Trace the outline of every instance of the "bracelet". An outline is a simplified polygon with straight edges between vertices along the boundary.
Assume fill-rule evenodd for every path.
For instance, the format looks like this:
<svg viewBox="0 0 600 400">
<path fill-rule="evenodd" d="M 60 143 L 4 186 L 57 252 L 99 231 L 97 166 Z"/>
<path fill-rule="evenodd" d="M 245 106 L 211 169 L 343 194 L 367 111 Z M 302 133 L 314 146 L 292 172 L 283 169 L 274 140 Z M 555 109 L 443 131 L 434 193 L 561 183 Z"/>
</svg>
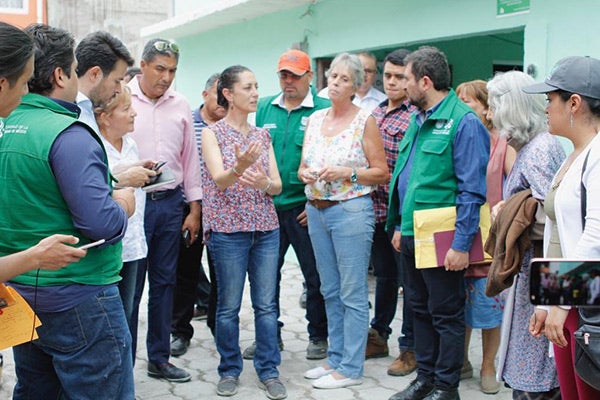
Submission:
<svg viewBox="0 0 600 400">
<path fill-rule="evenodd" d="M 263 189 L 264 192 L 268 194 L 268 192 L 270 189 L 272 185 L 272 181 L 271 179 L 267 177 L 268 181 L 268 183 L 265 189 Z"/>
<path fill-rule="evenodd" d="M 231 169 L 232 172 L 236 178 L 238 178 L 242 176 L 242 174 L 238 172 L 235 168 L 235 166 L 232 166 Z"/>
</svg>

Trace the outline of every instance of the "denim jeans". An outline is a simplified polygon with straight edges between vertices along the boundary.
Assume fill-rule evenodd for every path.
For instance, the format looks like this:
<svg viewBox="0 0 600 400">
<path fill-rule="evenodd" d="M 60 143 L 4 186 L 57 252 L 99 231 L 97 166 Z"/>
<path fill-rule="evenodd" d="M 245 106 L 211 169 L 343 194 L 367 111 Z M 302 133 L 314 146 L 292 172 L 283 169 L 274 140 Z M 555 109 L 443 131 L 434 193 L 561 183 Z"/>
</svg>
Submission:
<svg viewBox="0 0 600 400">
<path fill-rule="evenodd" d="M 405 291 L 413 307 L 414 315 L 414 330 L 419 333 L 415 336 L 415 355 L 418 366 L 418 379 L 434 383 L 437 388 L 446 390 L 458 388 L 464 353 L 465 329 L 464 311 L 465 307 L 465 294 L 464 271 L 447 271 L 443 268 L 416 269 L 414 254 L 414 236 L 401 236 L 401 249 L 402 265 L 407 271 Z"/>
<path fill-rule="evenodd" d="M 14 390 L 13 399 L 19 400 L 56 399 L 77 400 L 118 399 L 129 400 L 134 398 L 133 364 L 131 358 L 131 338 L 117 287 L 113 285 L 82 302 L 78 306 L 62 312 L 48 313 L 37 313 L 43 324 L 37 329 L 40 339 L 13 347 L 17 383 Z"/>
<path fill-rule="evenodd" d="M 309 232 L 315 255 L 327 314 L 329 339 L 328 364 L 346 377 L 355 379 L 362 376 L 369 321 L 367 273 L 371 250 L 375 219 L 372 203 L 370 196 L 361 196 L 324 209 L 318 209 L 309 204 L 306 207 L 307 211 Z"/>
<path fill-rule="evenodd" d="M 244 366 L 239 345 L 239 315 L 244 287 L 247 274 L 250 285 L 250 295 L 254 312 L 256 351 L 253 361 L 256 372 L 261 381 L 280 376 L 277 369 L 281 360 L 277 340 L 277 310 L 276 306 L 277 266 L 279 242 L 279 229 L 263 232 L 243 232 L 227 233 L 211 232 L 208 242 L 208 246 L 215 268 L 217 284 L 217 303 L 215 336 L 216 346 L 221 358 L 218 370 L 220 376 L 239 376 Z"/>
<path fill-rule="evenodd" d="M 373 239 L 371 258 L 374 269 L 374 275 L 376 279 L 375 300 L 375 310 L 371 325 L 383 337 L 387 339 L 392 331 L 390 327 L 395 315 L 396 311 L 398 297 L 399 277 L 399 269 L 398 265 L 395 261 L 395 252 L 390 242 L 389 236 L 385 229 L 385 222 L 375 223 L 375 228 Z"/>
<path fill-rule="evenodd" d="M 281 280 L 281 269 L 285 260 L 285 255 L 290 245 L 293 247 L 306 283 L 307 294 L 306 305 L 306 318 L 308 322 L 308 331 L 309 339 L 314 341 L 327 339 L 327 320 L 323 296 L 320 291 L 320 281 L 316 266 L 315 258 L 307 228 L 302 226 L 298 223 L 297 218 L 305 209 L 305 204 L 289 210 L 277 211 L 278 218 L 280 226 L 280 239 L 278 269 L 277 302 L 278 318 L 280 314 L 279 303 L 279 283 Z"/>
<path fill-rule="evenodd" d="M 134 299 L 137 277 L 137 273 L 138 265 L 141 260 L 136 260 L 134 261 L 124 262 L 120 274 L 122 279 L 118 284 L 118 289 L 123 305 L 128 325 L 131 331 L 131 315 L 132 317 Z"/>
<path fill-rule="evenodd" d="M 170 354 L 170 337 L 173 303 L 173 294 L 176 282 L 176 272 L 181 234 L 181 224 L 183 212 L 183 196 L 180 190 L 174 190 L 170 195 L 159 200 L 151 200 L 149 195 L 146 203 L 144 225 L 145 233 L 148 246 L 148 254 L 147 259 L 141 261 L 138 270 L 132 317 L 132 336 L 135 350 L 137 343 L 137 327 L 139 307 L 146 279 L 146 271 L 148 274 L 149 291 L 148 300 L 148 328 L 146 342 L 147 346 L 148 360 L 155 364 L 162 364 L 168 362 Z"/>
</svg>

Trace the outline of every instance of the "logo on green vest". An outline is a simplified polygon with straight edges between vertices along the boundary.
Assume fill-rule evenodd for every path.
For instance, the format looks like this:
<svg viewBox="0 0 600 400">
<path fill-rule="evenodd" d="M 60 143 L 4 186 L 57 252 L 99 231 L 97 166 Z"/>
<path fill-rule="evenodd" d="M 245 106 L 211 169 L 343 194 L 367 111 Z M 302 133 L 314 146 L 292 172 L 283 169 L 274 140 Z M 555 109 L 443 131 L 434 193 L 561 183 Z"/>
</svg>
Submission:
<svg viewBox="0 0 600 400">
<path fill-rule="evenodd" d="M 435 126 L 435 127 L 432 131 L 433 136 L 434 135 L 449 135 L 452 127 L 454 123 L 454 121 L 452 118 L 448 120 L 437 120 Z"/>
</svg>

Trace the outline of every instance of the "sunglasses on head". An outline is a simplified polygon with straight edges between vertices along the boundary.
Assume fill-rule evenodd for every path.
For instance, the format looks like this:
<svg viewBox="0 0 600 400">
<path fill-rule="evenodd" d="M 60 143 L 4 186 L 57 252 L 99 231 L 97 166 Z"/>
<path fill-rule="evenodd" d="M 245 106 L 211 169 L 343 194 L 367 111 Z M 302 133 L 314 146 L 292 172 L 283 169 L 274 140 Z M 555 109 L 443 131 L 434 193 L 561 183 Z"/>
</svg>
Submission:
<svg viewBox="0 0 600 400">
<path fill-rule="evenodd" d="M 179 53 L 179 48 L 177 44 L 171 42 L 165 41 L 158 41 L 153 44 L 153 46 L 157 51 L 161 52 L 170 51 L 174 53 Z"/>
</svg>

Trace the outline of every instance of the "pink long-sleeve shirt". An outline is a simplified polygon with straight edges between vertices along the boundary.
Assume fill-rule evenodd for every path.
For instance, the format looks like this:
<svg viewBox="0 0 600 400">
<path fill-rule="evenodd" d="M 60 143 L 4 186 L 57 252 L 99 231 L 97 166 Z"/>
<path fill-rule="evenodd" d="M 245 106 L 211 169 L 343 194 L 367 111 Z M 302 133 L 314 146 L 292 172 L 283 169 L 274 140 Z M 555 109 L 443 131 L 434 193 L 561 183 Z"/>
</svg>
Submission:
<svg viewBox="0 0 600 400">
<path fill-rule="evenodd" d="M 171 189 L 183 184 L 184 191 L 187 201 L 202 200 L 202 194 L 199 155 L 197 149 L 193 123 L 188 102 L 182 95 L 170 88 L 155 103 L 144 95 L 140 87 L 139 76 L 131 80 L 129 84 L 132 94 L 131 98 L 133 107 L 137 113 L 134 131 L 130 134 L 137 144 L 140 159 L 151 159 L 155 161 L 168 161 L 164 168 L 169 168 L 175 176 L 175 183 L 163 186 L 159 190 Z"/>
</svg>

